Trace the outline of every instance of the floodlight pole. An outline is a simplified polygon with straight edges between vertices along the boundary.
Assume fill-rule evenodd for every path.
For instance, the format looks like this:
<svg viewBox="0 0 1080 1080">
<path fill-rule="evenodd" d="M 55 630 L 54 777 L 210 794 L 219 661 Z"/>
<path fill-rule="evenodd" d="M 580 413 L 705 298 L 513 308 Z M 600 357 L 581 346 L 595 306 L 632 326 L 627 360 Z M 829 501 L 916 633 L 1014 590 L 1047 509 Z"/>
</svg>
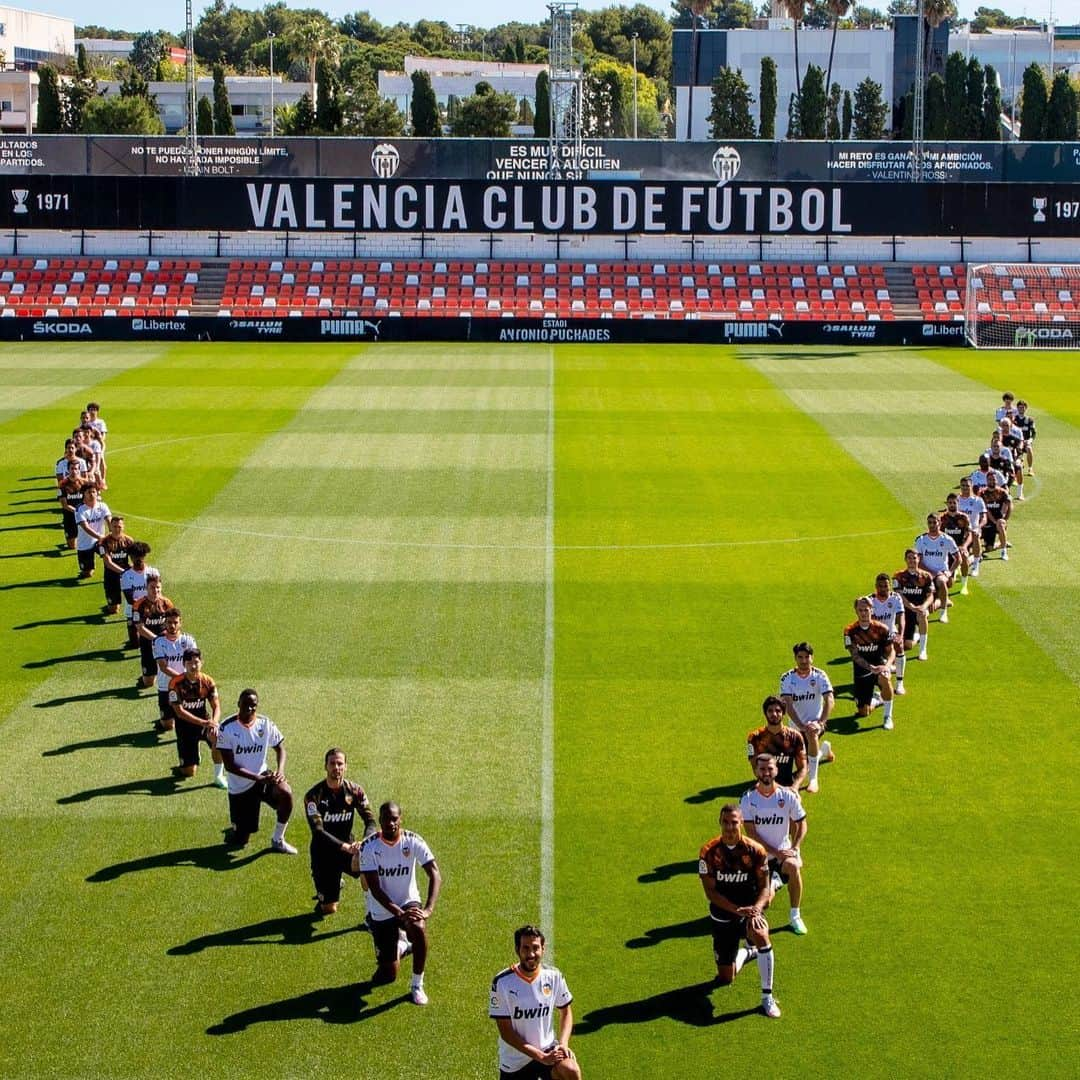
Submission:
<svg viewBox="0 0 1080 1080">
<path fill-rule="evenodd" d="M 633 62 L 633 139 L 638 140 L 638 82 L 637 59 L 637 51 L 638 33 L 635 31 L 632 36 Z"/>
<path fill-rule="evenodd" d="M 192 0 L 186 0 L 186 34 L 185 38 L 186 52 L 185 74 L 186 82 L 187 117 L 186 160 L 184 171 L 190 175 L 199 175 L 197 120 L 197 87 Z"/>
<path fill-rule="evenodd" d="M 275 138 L 274 84 L 274 65 L 273 52 L 275 33 L 271 30 L 267 30 L 267 36 L 269 43 L 269 97 L 270 119 L 270 137 Z"/>
</svg>

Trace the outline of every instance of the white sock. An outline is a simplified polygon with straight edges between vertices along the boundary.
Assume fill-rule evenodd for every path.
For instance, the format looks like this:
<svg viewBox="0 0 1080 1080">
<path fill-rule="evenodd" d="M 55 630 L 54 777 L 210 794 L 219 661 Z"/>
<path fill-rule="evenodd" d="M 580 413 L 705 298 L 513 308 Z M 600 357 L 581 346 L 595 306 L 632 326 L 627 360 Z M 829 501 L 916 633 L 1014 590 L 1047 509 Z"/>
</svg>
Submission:
<svg viewBox="0 0 1080 1080">
<path fill-rule="evenodd" d="M 748 948 L 740 947 L 737 952 L 734 964 L 735 973 L 738 974 L 741 970 L 749 956 Z"/>
<path fill-rule="evenodd" d="M 225 771 L 223 763 L 214 762 L 213 764 L 214 774 L 215 778 L 223 776 Z"/>
<path fill-rule="evenodd" d="M 410 943 L 406 936 L 399 936 L 397 950 L 399 959 L 405 955 Z"/>
<path fill-rule="evenodd" d="M 883 703 L 883 715 L 884 719 L 891 719 L 893 707 L 893 700 L 891 699 Z"/>
<path fill-rule="evenodd" d="M 411 979 L 411 989 L 422 989 L 424 977 L 423 972 L 418 974 L 414 973 Z"/>
<path fill-rule="evenodd" d="M 279 821 L 275 825 L 272 838 L 275 842 L 283 840 L 287 824 Z"/>
<path fill-rule="evenodd" d="M 763 994 L 771 995 L 772 990 L 774 967 L 774 958 L 772 946 L 760 948 L 757 959 Z"/>
<path fill-rule="evenodd" d="M 1018 497 L 1023 497 L 1023 484 L 1019 484 L 1017 487 L 1017 493 Z"/>
<path fill-rule="evenodd" d="M 790 909 L 790 918 L 793 920 L 799 918 L 801 913 L 799 906 L 792 906 Z"/>
<path fill-rule="evenodd" d="M 901 654 L 896 659 L 896 674 L 897 682 L 902 682 L 903 680 L 906 667 L 906 654 Z"/>
<path fill-rule="evenodd" d="M 820 759 L 820 755 L 815 755 L 808 758 L 808 763 L 809 767 L 808 772 L 808 780 L 812 781 L 817 779 Z"/>
</svg>

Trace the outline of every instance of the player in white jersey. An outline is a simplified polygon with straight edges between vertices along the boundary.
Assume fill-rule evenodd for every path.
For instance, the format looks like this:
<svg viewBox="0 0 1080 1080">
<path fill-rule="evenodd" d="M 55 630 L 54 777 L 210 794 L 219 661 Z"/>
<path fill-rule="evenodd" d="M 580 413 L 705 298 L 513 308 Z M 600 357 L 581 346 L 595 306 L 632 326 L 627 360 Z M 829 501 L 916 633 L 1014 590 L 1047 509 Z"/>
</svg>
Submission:
<svg viewBox="0 0 1080 1080">
<path fill-rule="evenodd" d="M 941 623 L 948 623 L 948 608 L 953 602 L 949 599 L 948 590 L 959 562 L 959 548 L 953 539 L 941 531 L 939 515 L 932 513 L 927 516 L 928 530 L 916 538 L 913 546 L 919 558 L 919 566 L 933 576 L 936 596 L 941 613 L 940 618 Z"/>
<path fill-rule="evenodd" d="M 158 731 L 172 731 L 175 725 L 174 716 L 169 698 L 170 681 L 185 674 L 183 659 L 184 652 L 198 649 L 196 641 L 191 635 L 181 631 L 182 613 L 178 608 L 173 608 L 165 613 L 163 633 L 154 638 L 152 645 L 152 656 L 157 667 L 156 686 L 159 714 L 156 726 Z"/>
<path fill-rule="evenodd" d="M 413 955 L 413 973 L 409 995 L 415 1005 L 427 1005 L 428 997 L 424 989 L 424 974 L 429 947 L 426 926 L 441 890 L 441 875 L 433 853 L 420 835 L 401 828 L 401 810 L 395 802 L 385 802 L 379 809 L 380 831 L 367 838 L 354 857 L 354 865 L 362 875 L 366 890 L 367 920 L 375 946 L 377 968 L 372 981 L 380 985 L 396 981 L 401 959 L 410 945 Z M 416 868 L 419 863 L 429 878 L 426 903 L 422 906 L 416 879 Z M 399 941 L 402 929 L 408 942 L 403 946 Z"/>
<path fill-rule="evenodd" d="M 872 608 L 872 618 L 884 624 L 891 634 L 895 655 L 894 666 L 896 677 L 895 694 L 905 695 L 904 677 L 906 669 L 906 654 L 904 650 L 903 623 L 904 606 L 902 598 L 892 590 L 890 576 L 885 573 L 879 573 L 875 579 L 875 591 L 870 597 Z"/>
<path fill-rule="evenodd" d="M 83 490 L 83 504 L 75 511 L 76 537 L 76 550 L 80 579 L 87 579 L 93 576 L 97 546 L 104 538 L 107 533 L 111 512 L 107 504 L 98 498 L 98 486 L 91 481 Z"/>
<path fill-rule="evenodd" d="M 957 500 L 958 510 L 967 515 L 972 532 L 970 550 L 971 555 L 970 576 L 979 576 L 982 554 L 981 533 L 986 521 L 986 506 L 984 500 L 974 492 L 971 478 L 965 476 L 960 479 L 960 494 Z"/>
<path fill-rule="evenodd" d="M 133 619 L 133 609 L 136 602 L 144 597 L 147 591 L 146 584 L 148 577 L 161 577 L 157 568 L 147 565 L 145 559 L 151 552 L 151 546 L 143 541 L 136 541 L 129 550 L 130 564 L 121 576 L 120 583 L 121 592 L 124 599 L 124 613 L 127 621 L 128 635 L 127 648 L 139 648 L 139 640 Z"/>
<path fill-rule="evenodd" d="M 253 689 L 244 689 L 239 696 L 237 713 L 227 718 L 219 729 L 217 743 L 226 771 L 232 827 L 225 843 L 231 847 L 243 847 L 258 829 L 261 804 L 265 802 L 277 811 L 277 821 L 270 844 L 271 850 L 279 854 L 296 855 L 298 850 L 283 838 L 293 806 L 293 793 L 285 778 L 286 753 L 283 734 L 268 717 L 258 713 L 258 693 Z M 268 754 L 272 747 L 276 756 L 276 770 L 268 767 Z"/>
<path fill-rule="evenodd" d="M 1007 417 L 1012 418 L 1016 412 L 1014 395 L 1010 392 L 1005 392 L 1002 396 L 1002 406 L 998 407 L 995 412 L 995 422 L 1000 423 L 1001 419 Z"/>
<path fill-rule="evenodd" d="M 740 810 L 746 835 L 761 844 L 769 855 L 770 870 L 788 884 L 791 909 L 789 922 L 795 934 L 807 934 L 800 909 L 803 886 L 801 871 L 802 863 L 800 848 L 806 834 L 806 813 L 796 792 L 776 784 L 777 767 L 772 754 L 759 754 L 756 759 L 757 784 L 741 797 Z"/>
<path fill-rule="evenodd" d="M 99 415 L 100 407 L 97 402 L 91 402 L 87 404 L 85 412 L 88 418 L 88 425 L 96 431 L 98 441 L 101 447 L 101 472 L 103 488 L 107 487 L 106 481 L 107 477 L 107 470 L 105 458 L 105 449 L 108 430 L 106 423 Z"/>
<path fill-rule="evenodd" d="M 803 735 L 807 745 L 808 763 L 808 791 L 815 794 L 819 789 L 818 773 L 820 764 L 836 760 L 831 745 L 823 739 L 835 701 L 834 691 L 828 676 L 823 670 L 813 666 L 813 647 L 805 641 L 792 646 L 796 666 L 781 676 L 779 693 L 791 722 Z"/>
<path fill-rule="evenodd" d="M 545 946 L 545 936 L 537 926 L 527 925 L 515 930 L 514 941 L 518 962 L 498 973 L 492 981 L 489 1002 L 489 1017 L 495 1020 L 499 1031 L 498 1053 L 500 1080 L 547 1080 L 580 1080 L 582 1071 L 569 1045 L 573 1024 L 572 995 L 561 972 L 542 963 Z M 554 1026 L 558 1015 L 558 1031 Z"/>
</svg>

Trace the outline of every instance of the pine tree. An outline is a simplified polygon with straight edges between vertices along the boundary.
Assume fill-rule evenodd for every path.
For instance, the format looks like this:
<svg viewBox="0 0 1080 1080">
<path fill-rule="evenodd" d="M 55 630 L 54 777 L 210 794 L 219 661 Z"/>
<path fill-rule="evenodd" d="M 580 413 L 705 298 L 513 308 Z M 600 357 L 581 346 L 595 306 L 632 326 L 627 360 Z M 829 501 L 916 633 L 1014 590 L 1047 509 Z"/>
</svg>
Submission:
<svg viewBox="0 0 1080 1080">
<path fill-rule="evenodd" d="M 840 126 L 839 111 L 842 94 L 841 86 L 837 83 L 833 83 L 829 93 L 827 121 L 827 137 L 831 140 L 837 140 L 840 135 Z"/>
<path fill-rule="evenodd" d="M 295 106 L 291 134 L 299 136 L 310 135 L 315 128 L 316 118 L 313 103 L 309 92 L 305 92 Z"/>
<path fill-rule="evenodd" d="M 199 136 L 213 135 L 213 115 L 211 103 L 205 95 L 200 97 L 197 104 L 196 125 L 196 131 Z"/>
<path fill-rule="evenodd" d="M 215 133 L 219 135 L 235 135 L 235 128 L 225 78 L 224 68 L 220 65 L 215 65 L 213 69 L 213 114 Z"/>
<path fill-rule="evenodd" d="M 774 140 L 777 102 L 777 70 L 775 61 L 770 57 L 762 57 L 760 69 L 759 92 L 759 138 Z"/>
<path fill-rule="evenodd" d="M 64 103 L 57 70 L 53 65 L 45 63 L 38 67 L 39 84 L 38 95 L 37 132 L 41 134 L 58 134 L 65 131 Z"/>
<path fill-rule="evenodd" d="M 546 70 L 541 70 L 536 77 L 535 101 L 534 132 L 538 138 L 550 138 L 551 128 L 550 103 L 550 83 L 549 76 Z"/>
<path fill-rule="evenodd" d="M 985 75 L 981 63 L 973 56 L 967 65 L 966 98 L 964 109 L 964 117 L 963 138 L 971 140 L 976 140 L 982 138 L 985 88 Z"/>
<path fill-rule="evenodd" d="M 945 83 L 941 76 L 935 72 L 928 78 L 925 94 L 925 120 L 924 131 L 926 139 L 937 141 L 943 141 L 946 137 L 947 119 L 945 101 Z"/>
<path fill-rule="evenodd" d="M 985 140 L 998 141 L 1002 138 L 1001 127 L 1002 104 L 1001 92 L 996 71 L 992 66 L 988 65 L 985 70 L 986 80 L 983 113 L 983 121 L 981 138 Z"/>
<path fill-rule="evenodd" d="M 824 139 L 826 134 L 826 98 L 824 82 L 824 71 L 815 64 L 808 64 L 802 83 L 802 91 L 800 101 L 800 117 L 801 139 Z"/>
<path fill-rule="evenodd" d="M 850 91 L 845 90 L 843 97 L 842 122 L 841 125 L 842 129 L 841 134 L 842 139 L 849 140 L 851 137 L 853 121 L 853 114 L 852 97 Z"/>
<path fill-rule="evenodd" d="M 882 87 L 867 76 L 856 88 L 853 107 L 853 131 L 855 140 L 880 140 L 883 135 L 888 106 L 882 101 Z"/>
<path fill-rule="evenodd" d="M 945 84 L 946 138 L 953 140 L 963 138 L 963 120 L 966 95 L 967 67 L 963 54 L 957 51 L 949 55 L 946 62 Z"/>
<path fill-rule="evenodd" d="M 1020 141 L 1042 141 L 1046 136 L 1046 119 L 1048 100 L 1047 89 L 1042 69 L 1034 62 L 1024 71 L 1021 110 Z"/>
<path fill-rule="evenodd" d="M 1077 94 L 1066 72 L 1062 71 L 1055 74 L 1052 85 L 1047 108 L 1046 139 L 1054 141 L 1075 141 L 1077 137 Z"/>
<path fill-rule="evenodd" d="M 754 124 L 751 116 L 752 94 L 740 70 L 722 68 L 712 82 L 712 107 L 708 119 L 710 126 L 710 138 L 717 139 L 754 138 Z"/>
</svg>

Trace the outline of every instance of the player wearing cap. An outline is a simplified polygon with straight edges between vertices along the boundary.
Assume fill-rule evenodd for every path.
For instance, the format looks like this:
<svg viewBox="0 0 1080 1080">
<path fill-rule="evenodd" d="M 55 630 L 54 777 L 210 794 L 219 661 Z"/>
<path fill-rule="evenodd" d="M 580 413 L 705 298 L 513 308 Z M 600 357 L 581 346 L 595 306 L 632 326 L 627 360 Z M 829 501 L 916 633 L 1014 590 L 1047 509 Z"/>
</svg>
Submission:
<svg viewBox="0 0 1080 1080">
<path fill-rule="evenodd" d="M 879 573 L 875 579 L 875 591 L 870 597 L 873 618 L 885 625 L 891 635 L 894 651 L 894 668 L 896 675 L 896 685 L 894 693 L 901 696 L 905 694 L 904 679 L 906 668 L 906 658 L 902 628 L 904 613 L 904 606 L 902 598 L 892 590 L 889 574 Z"/>
<path fill-rule="evenodd" d="M 760 754 L 755 761 L 757 784 L 742 796 L 739 807 L 746 835 L 764 847 L 769 857 L 769 870 L 779 877 L 780 883 L 788 883 L 791 908 L 789 922 L 794 933 L 801 935 L 808 933 L 800 911 L 803 888 L 801 846 L 806 834 L 806 814 L 797 793 L 776 783 L 776 763 L 770 754 Z"/>
<path fill-rule="evenodd" d="M 375 818 L 366 794 L 362 787 L 345 778 L 347 758 L 344 750 L 335 747 L 328 750 L 324 756 L 325 779 L 316 784 L 304 796 L 305 815 L 311 831 L 310 859 L 311 871 L 317 897 L 316 914 L 327 915 L 337 912 L 344 872 L 358 878 L 361 872 L 352 869 L 353 857 L 359 850 L 361 843 L 354 840 L 353 831 L 355 818 L 358 813 L 364 823 L 364 839 L 376 832 Z"/>
<path fill-rule="evenodd" d="M 779 692 L 789 718 L 796 729 L 805 737 L 808 756 L 808 791 L 815 794 L 819 789 L 818 771 L 820 763 L 833 761 L 835 756 L 831 748 L 822 742 L 835 701 L 834 691 L 827 674 L 821 669 L 813 666 L 813 647 L 805 641 L 792 646 L 796 665 L 781 676 Z"/>
<path fill-rule="evenodd" d="M 200 742 L 205 742 L 210 746 L 214 765 L 214 785 L 220 788 L 227 788 L 222 759 L 216 747 L 220 721 L 220 705 L 218 692 L 214 681 L 202 671 L 202 654 L 199 648 L 187 648 L 182 655 L 184 674 L 172 679 L 169 684 L 169 703 L 175 718 L 176 741 L 179 763 L 173 770 L 179 776 L 194 777 L 200 762 Z"/>
<path fill-rule="evenodd" d="M 403 951 L 399 951 L 400 929 L 404 931 L 413 953 L 413 973 L 410 990 L 411 999 L 415 1005 L 427 1005 L 428 999 L 423 983 L 429 946 L 426 925 L 433 911 L 441 889 L 441 876 L 433 852 L 419 835 L 401 827 L 401 810 L 395 802 L 381 804 L 379 812 L 380 830 L 363 841 L 359 851 L 354 857 L 354 865 L 362 874 L 367 890 L 367 919 L 375 947 L 377 966 L 373 981 L 382 984 L 396 981 Z M 429 877 L 426 903 L 422 907 L 416 880 L 416 868 L 419 863 Z"/>
<path fill-rule="evenodd" d="M 702 847 L 699 856 L 699 877 L 708 901 L 718 984 L 726 986 L 731 984 L 746 962 L 756 957 L 761 981 L 763 1011 L 769 1018 L 779 1018 L 781 1013 L 773 994 L 774 959 L 765 912 L 772 897 L 768 853 L 761 843 L 744 836 L 741 809 L 733 803 L 722 807 L 719 819 L 721 833 Z"/>
<path fill-rule="evenodd" d="M 272 720 L 258 712 L 259 694 L 253 689 L 244 689 L 239 696 L 237 712 L 225 720 L 219 731 L 217 745 L 225 766 L 229 795 L 231 828 L 225 843 L 231 847 L 243 847 L 258 829 L 261 805 L 265 803 L 276 810 L 277 820 L 270 844 L 272 852 L 294 856 L 298 850 L 283 838 L 293 807 L 293 792 L 285 778 L 286 752 L 283 735 Z M 271 748 L 276 754 L 276 769 L 268 769 L 268 755 Z"/>
<path fill-rule="evenodd" d="M 872 617 L 872 603 L 869 597 L 859 597 L 853 602 L 857 620 L 845 626 L 843 633 L 844 644 L 852 657 L 854 677 L 854 693 L 859 717 L 868 717 L 875 707 L 874 692 L 879 689 L 883 706 L 883 726 L 885 730 L 893 730 L 893 692 L 889 673 L 894 654 L 892 634 L 886 626 Z"/>
<path fill-rule="evenodd" d="M 501 1080 L 580 1080 L 583 1073 L 569 1045 L 573 1024 L 572 995 L 561 972 L 542 963 L 546 941 L 543 933 L 537 926 L 525 925 L 514 931 L 514 945 L 518 958 L 517 963 L 499 972 L 492 981 L 489 1002 L 489 1017 L 495 1020 L 499 1030 L 498 1057 Z M 558 1015 L 558 1031 L 554 1026 Z"/>
<path fill-rule="evenodd" d="M 939 622 L 948 623 L 948 608 L 952 602 L 947 593 L 959 562 L 959 550 L 955 541 L 941 530 L 939 515 L 931 512 L 927 517 L 927 531 L 916 538 L 913 546 L 918 555 L 921 568 L 932 575 L 937 604 L 941 611 Z"/>
<path fill-rule="evenodd" d="M 807 775 L 808 767 L 805 739 L 800 732 L 784 724 L 785 712 L 784 702 L 778 697 L 770 695 L 762 702 L 762 711 L 766 721 L 765 725 L 747 733 L 747 753 L 752 771 L 755 771 L 755 759 L 759 753 L 769 753 L 775 758 L 778 771 L 777 781 L 780 785 L 799 789 Z M 823 748 L 829 748 L 829 743 L 822 743 Z"/>
</svg>

